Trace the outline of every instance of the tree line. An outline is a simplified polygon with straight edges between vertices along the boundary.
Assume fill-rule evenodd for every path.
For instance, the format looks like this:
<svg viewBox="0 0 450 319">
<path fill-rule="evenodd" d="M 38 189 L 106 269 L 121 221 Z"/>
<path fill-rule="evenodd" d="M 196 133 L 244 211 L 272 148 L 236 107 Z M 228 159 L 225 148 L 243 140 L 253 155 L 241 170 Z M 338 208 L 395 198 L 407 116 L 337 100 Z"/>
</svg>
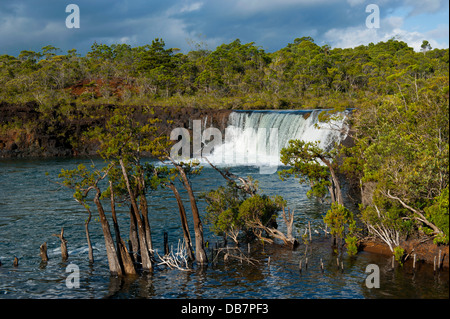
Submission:
<svg viewBox="0 0 450 319">
<path fill-rule="evenodd" d="M 416 52 L 404 42 L 393 39 L 387 41 L 345 49 L 317 45 L 312 37 L 302 37 L 275 52 L 267 52 L 253 42 L 244 44 L 238 39 L 210 50 L 202 43 L 193 44 L 193 50 L 182 54 L 177 48 L 166 48 L 163 39 L 154 39 L 151 44 L 135 47 L 125 44 L 114 44 L 110 45 L 94 43 L 86 55 L 82 56 L 73 49 L 62 55 L 61 50 L 51 45 L 44 46 L 39 52 L 24 50 L 16 57 L 8 55 L 0 55 L 0 101 L 19 102 L 36 101 L 45 109 L 60 105 L 64 113 L 70 113 L 70 102 L 147 105 L 152 104 L 226 108 L 324 108 L 340 106 L 351 107 L 379 95 L 389 95 L 401 90 L 405 91 L 416 87 L 420 90 L 430 78 L 446 76 L 449 61 L 448 50 L 433 49 L 424 41 L 422 52 Z"/>
</svg>

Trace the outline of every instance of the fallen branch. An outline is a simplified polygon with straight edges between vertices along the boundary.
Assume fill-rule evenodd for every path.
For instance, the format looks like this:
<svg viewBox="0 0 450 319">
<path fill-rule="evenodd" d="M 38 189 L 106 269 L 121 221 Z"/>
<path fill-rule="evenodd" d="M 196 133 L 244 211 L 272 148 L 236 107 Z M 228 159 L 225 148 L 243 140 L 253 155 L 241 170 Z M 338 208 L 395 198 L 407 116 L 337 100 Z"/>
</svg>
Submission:
<svg viewBox="0 0 450 319">
<path fill-rule="evenodd" d="M 225 169 L 225 172 L 224 172 L 218 168 L 209 161 L 207 157 L 201 157 L 204 159 L 209 163 L 211 167 L 217 171 L 227 180 L 236 184 L 236 187 L 242 189 L 247 193 L 251 195 L 255 195 L 256 191 L 255 187 L 250 180 L 237 176 Z M 232 178 L 239 180 L 242 184 L 243 185 L 237 185 L 236 181 Z"/>
<path fill-rule="evenodd" d="M 224 253 L 224 261 L 227 261 L 229 257 L 230 258 L 236 259 L 242 261 L 240 262 L 245 262 L 249 264 L 255 265 L 255 263 L 259 263 L 259 261 L 255 259 L 251 258 L 247 256 L 237 247 L 224 247 L 222 248 L 216 249 L 217 252 L 213 260 L 213 263 L 217 261 L 218 258 L 221 253 Z M 229 251 L 236 251 L 240 254 L 236 254 Z"/>
<path fill-rule="evenodd" d="M 259 220 L 247 221 L 248 226 L 254 229 L 254 233 L 259 239 L 273 243 L 273 240 L 262 236 L 263 231 L 271 237 L 276 238 L 282 240 L 285 245 L 289 245 L 296 246 L 298 243 L 296 239 L 292 235 L 292 225 L 291 227 L 291 231 L 289 235 L 289 225 L 288 228 L 288 235 L 286 235 L 282 232 L 277 229 L 263 225 L 261 221 Z M 293 224 L 293 213 L 290 218 Z"/>
<path fill-rule="evenodd" d="M 193 271 L 189 266 L 188 261 L 188 255 L 186 250 L 184 241 L 182 242 L 179 240 L 176 252 L 174 254 L 172 246 L 169 253 L 162 256 L 157 253 L 156 249 L 154 252 L 157 256 L 160 262 L 156 265 L 165 265 L 172 269 L 177 269 L 183 271 Z"/>
</svg>

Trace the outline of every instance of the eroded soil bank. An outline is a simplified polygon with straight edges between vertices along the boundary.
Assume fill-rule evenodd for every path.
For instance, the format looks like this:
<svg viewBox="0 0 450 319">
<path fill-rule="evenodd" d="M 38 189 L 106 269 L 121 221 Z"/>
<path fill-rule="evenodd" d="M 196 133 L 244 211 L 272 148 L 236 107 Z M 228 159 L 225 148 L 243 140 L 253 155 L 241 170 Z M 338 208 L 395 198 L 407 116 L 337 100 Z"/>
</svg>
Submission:
<svg viewBox="0 0 450 319">
<path fill-rule="evenodd" d="M 415 239 L 411 239 L 403 242 L 399 245 L 405 249 L 405 256 L 406 260 L 405 263 L 412 263 L 414 254 L 416 254 L 416 262 L 424 262 L 433 265 L 435 263 L 437 268 L 439 264 L 439 254 L 441 257 L 441 261 L 440 265 L 448 271 L 449 267 L 449 245 L 437 245 L 432 242 L 432 239 L 424 241 L 422 241 Z M 372 240 L 363 242 L 361 247 L 364 251 L 381 254 L 388 256 L 392 256 L 393 255 L 388 246 L 384 243 L 377 241 Z"/>
</svg>

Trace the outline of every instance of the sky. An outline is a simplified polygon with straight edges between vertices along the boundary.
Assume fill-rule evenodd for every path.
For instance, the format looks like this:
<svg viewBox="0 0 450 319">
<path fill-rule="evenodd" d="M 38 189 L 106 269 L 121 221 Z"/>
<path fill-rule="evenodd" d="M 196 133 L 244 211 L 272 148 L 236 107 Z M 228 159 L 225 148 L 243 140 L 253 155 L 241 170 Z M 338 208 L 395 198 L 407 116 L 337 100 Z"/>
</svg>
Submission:
<svg viewBox="0 0 450 319">
<path fill-rule="evenodd" d="M 212 50 L 219 45 L 240 39 L 242 43 L 253 42 L 268 52 L 279 50 L 300 37 L 311 36 L 319 46 L 347 48 L 376 43 L 394 38 L 405 42 L 418 51 L 423 40 L 428 40 L 432 48 L 449 48 L 449 0 L 166 0 L 160 1 L 142 0 L 0 0 L 0 54 L 18 55 L 22 50 L 39 51 L 48 44 L 61 49 L 61 55 L 74 48 L 82 55 L 86 54 L 94 42 L 107 45 L 125 43 L 134 47 L 149 44 L 156 38 L 163 38 L 167 48 L 177 48 L 186 53 L 199 47 Z M 79 7 L 79 28 L 67 28 L 66 19 L 73 23 L 73 11 L 66 12 L 66 8 L 70 3 Z M 375 5 L 377 10 L 370 9 Z"/>
</svg>

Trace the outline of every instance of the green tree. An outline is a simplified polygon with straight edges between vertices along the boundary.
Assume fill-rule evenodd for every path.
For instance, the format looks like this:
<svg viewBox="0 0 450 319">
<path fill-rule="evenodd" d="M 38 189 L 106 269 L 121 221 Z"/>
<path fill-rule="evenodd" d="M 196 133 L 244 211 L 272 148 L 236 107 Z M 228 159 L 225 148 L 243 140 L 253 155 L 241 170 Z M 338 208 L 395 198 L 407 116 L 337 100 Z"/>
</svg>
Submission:
<svg viewBox="0 0 450 319">
<path fill-rule="evenodd" d="M 203 197 L 206 201 L 207 221 L 211 226 L 211 230 L 216 234 L 225 238 L 229 237 L 238 245 L 240 235 L 244 234 L 248 240 L 255 236 L 266 241 L 272 242 L 272 239 L 264 237 L 264 233 L 271 235 L 274 233 L 273 229 L 276 222 L 276 213 L 281 210 L 281 205 L 285 204 L 281 197 L 273 199 L 265 195 L 261 195 L 257 193 L 257 182 L 250 179 L 245 183 L 251 183 L 255 188 L 250 189 L 246 187 L 241 187 L 233 180 L 228 180 L 226 186 L 221 186 L 204 194 Z"/>
<path fill-rule="evenodd" d="M 431 46 L 429 42 L 430 41 L 424 40 L 423 41 L 421 45 L 421 50 L 424 54 L 430 50 L 431 50 Z"/>
<path fill-rule="evenodd" d="M 113 116 L 108 121 L 104 131 L 95 130 L 90 134 L 97 135 L 101 144 L 99 154 L 106 160 L 120 167 L 121 173 L 121 177 L 127 191 L 132 209 L 133 217 L 137 224 L 139 240 L 140 255 L 142 260 L 142 266 L 143 270 L 153 270 L 151 258 L 153 247 L 151 237 L 150 224 L 148 218 L 148 204 L 146 195 L 148 190 L 148 186 L 146 182 L 144 166 L 142 162 L 142 156 L 145 154 L 155 155 L 160 153 L 168 144 L 167 136 L 160 136 L 156 124 L 159 120 L 151 117 L 152 110 L 147 110 L 147 118 L 145 122 L 141 122 L 134 118 L 133 112 L 131 108 L 117 108 Z"/>
<path fill-rule="evenodd" d="M 249 195 L 249 194 L 239 189 L 233 181 L 228 181 L 227 186 L 226 187 L 222 186 L 203 195 L 207 204 L 206 211 L 207 213 L 206 220 L 211 226 L 211 230 L 217 235 L 222 236 L 225 238 L 229 237 L 238 245 L 240 232 L 245 230 L 245 221 L 239 218 L 239 208 L 241 204 Z"/>
<path fill-rule="evenodd" d="M 282 209 L 281 202 L 284 200 L 280 197 L 273 199 L 265 195 L 256 194 L 243 201 L 239 207 L 238 219 L 243 221 L 247 228 L 251 229 L 252 233 L 262 240 L 271 242 L 273 240 L 263 237 L 263 232 L 267 232 L 269 236 L 276 232 L 272 229 L 275 229 L 277 213 Z"/>
<path fill-rule="evenodd" d="M 336 202 L 343 206 L 343 198 L 339 179 L 337 173 L 337 168 L 334 160 L 337 154 L 337 150 L 325 151 L 318 146 L 318 142 L 307 142 L 300 140 L 290 140 L 288 147 L 282 149 L 280 153 L 281 155 L 280 159 L 283 164 L 290 166 L 290 168 L 280 171 L 279 175 L 282 180 L 292 176 L 299 178 L 299 183 L 309 183 L 311 187 L 307 194 L 312 197 L 324 198 L 327 193 L 330 194 L 332 203 Z"/>
<path fill-rule="evenodd" d="M 63 185 L 75 190 L 74 196 L 75 200 L 81 204 L 86 209 L 89 214 L 89 216 L 85 224 L 86 235 L 90 251 L 89 253 L 91 262 L 93 260 L 92 249 L 90 246 L 90 238 L 88 229 L 88 225 L 91 216 L 91 212 L 88 204 L 87 203 L 87 197 L 92 190 L 94 193 L 94 198 L 93 200 L 97 208 L 105 242 L 106 249 L 110 272 L 114 275 L 122 275 L 124 272 L 119 259 L 119 252 L 117 251 L 113 241 L 109 225 L 104 208 L 100 200 L 102 193 L 99 185 L 100 181 L 105 179 L 111 166 L 105 168 L 101 170 L 90 171 L 83 165 L 79 165 L 76 169 L 70 170 L 62 170 L 58 177 L 63 178 Z"/>
<path fill-rule="evenodd" d="M 429 208 L 448 186 L 448 98 L 445 94 L 448 89 L 448 77 L 426 81 L 423 88 L 401 93 L 396 96 L 386 96 L 367 104 L 363 104 L 352 116 L 352 134 L 356 142 L 355 146 L 351 148 L 349 157 L 344 160 L 349 166 L 357 169 L 362 184 L 372 182 L 377 185 L 373 195 L 373 202 L 362 215 L 370 230 L 375 232 L 392 246 L 396 246 L 399 236 L 406 236 L 405 230 L 411 231 L 411 226 L 442 239 L 446 237 L 442 227 L 445 223 L 437 223 L 432 214 L 427 214 L 426 211 L 433 211 L 437 216 L 446 216 Z M 395 235 L 381 236 L 382 231 Z"/>
</svg>

